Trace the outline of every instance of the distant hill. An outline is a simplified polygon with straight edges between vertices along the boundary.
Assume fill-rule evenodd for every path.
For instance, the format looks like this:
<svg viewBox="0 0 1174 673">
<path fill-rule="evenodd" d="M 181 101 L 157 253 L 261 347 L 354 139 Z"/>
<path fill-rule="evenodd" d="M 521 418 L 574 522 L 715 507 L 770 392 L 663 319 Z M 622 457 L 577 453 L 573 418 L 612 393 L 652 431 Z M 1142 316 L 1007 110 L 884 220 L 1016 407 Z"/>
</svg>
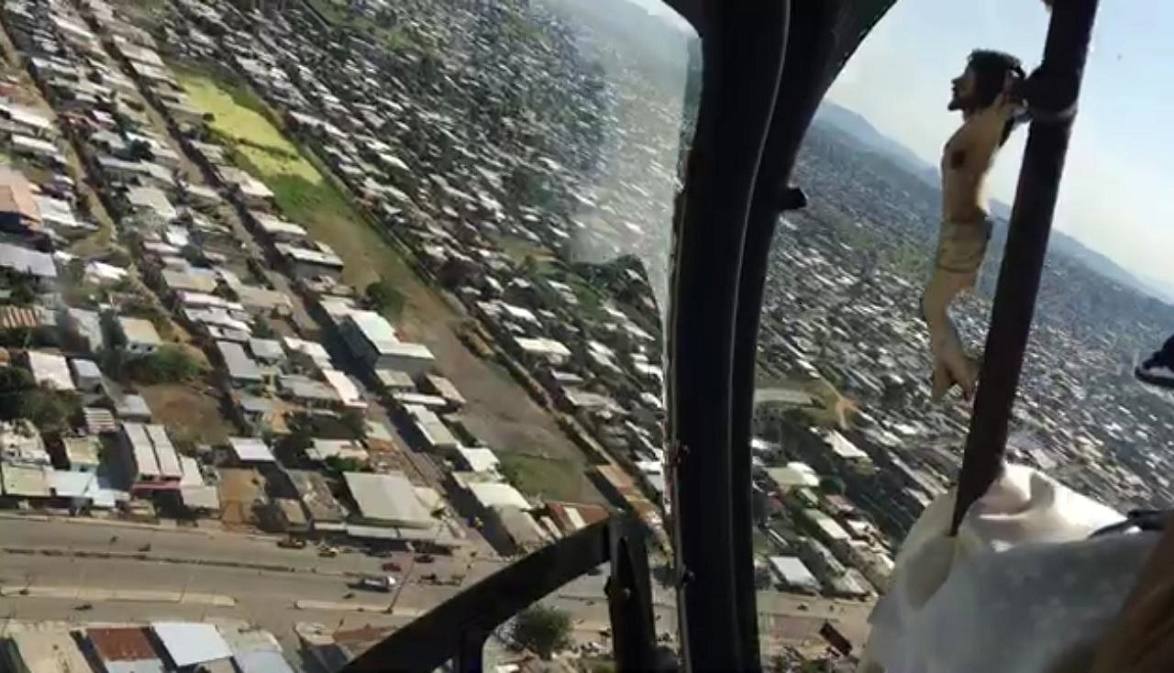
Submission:
<svg viewBox="0 0 1174 673">
<path fill-rule="evenodd" d="M 862 149 L 885 157 L 915 177 L 934 186 L 938 186 L 939 174 L 936 168 L 921 159 L 907 147 L 880 132 L 860 114 L 826 100 L 816 113 L 815 124 L 831 126 L 860 144 Z M 1167 303 L 1174 303 L 1174 287 L 1151 279 L 1142 279 L 1102 254 L 1091 249 L 1061 231 L 1053 230 L 1049 249 L 1077 262 L 1086 268 L 1110 280 Z M 991 212 L 996 221 L 995 241 L 1000 245 L 1005 236 L 1005 226 L 1012 210 L 1009 205 L 997 200 L 991 200 Z"/>
<path fill-rule="evenodd" d="M 830 125 L 854 138 L 869 150 L 885 156 L 913 175 L 937 187 L 939 176 L 937 168 L 918 157 L 914 152 L 902 144 L 881 133 L 861 115 L 849 109 L 825 100 L 816 112 L 815 123 Z"/>
</svg>

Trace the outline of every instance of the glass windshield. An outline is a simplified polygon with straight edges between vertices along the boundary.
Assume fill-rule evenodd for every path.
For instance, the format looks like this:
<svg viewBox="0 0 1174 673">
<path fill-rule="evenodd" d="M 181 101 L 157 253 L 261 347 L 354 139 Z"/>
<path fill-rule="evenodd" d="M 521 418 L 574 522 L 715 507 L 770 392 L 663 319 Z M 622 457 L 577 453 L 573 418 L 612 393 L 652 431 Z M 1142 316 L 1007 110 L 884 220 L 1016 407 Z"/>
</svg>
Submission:
<svg viewBox="0 0 1174 673">
<path fill-rule="evenodd" d="M 3 505 L 45 516 L 0 520 L 0 538 L 26 552 L 51 548 L 53 559 L 24 555 L 5 566 L 0 608 L 15 621 L 67 623 L 82 630 L 76 638 L 53 626 L 53 646 L 82 661 L 138 659 L 211 667 L 260 651 L 268 666 L 334 669 L 402 625 L 518 558 L 625 508 L 637 511 L 652 532 L 654 564 L 663 571 L 663 338 L 671 213 L 680 158 L 689 145 L 701 66 L 697 35 L 658 2 L 542 0 L 470 3 L 463 0 L 235 2 L 228 0 L 22 0 L 3 6 L 0 171 L 0 340 L 3 346 L 0 441 Z M 584 662 L 605 664 L 610 648 L 604 578 L 593 572 L 548 598 L 549 614 L 528 614 L 489 639 L 487 663 L 512 663 L 529 651 L 575 650 Z M 657 586 L 660 631 L 673 631 L 671 590 Z M 525 622 L 557 626 L 556 640 L 535 640 Z"/>
</svg>

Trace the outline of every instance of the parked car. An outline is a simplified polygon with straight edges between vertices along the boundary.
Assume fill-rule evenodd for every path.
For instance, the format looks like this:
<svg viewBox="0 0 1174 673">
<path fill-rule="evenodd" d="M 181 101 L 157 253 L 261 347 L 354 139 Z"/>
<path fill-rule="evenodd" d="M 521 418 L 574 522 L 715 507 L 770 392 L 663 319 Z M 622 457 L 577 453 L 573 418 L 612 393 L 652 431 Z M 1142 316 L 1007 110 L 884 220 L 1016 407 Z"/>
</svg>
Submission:
<svg viewBox="0 0 1174 673">
<path fill-rule="evenodd" d="M 338 556 L 339 552 L 337 548 L 330 546 L 323 546 L 318 549 L 318 555 L 322 557 L 331 558 Z"/>
<path fill-rule="evenodd" d="M 385 571 L 402 572 L 402 568 L 400 564 L 394 561 L 389 561 L 382 564 L 381 568 Z"/>
<path fill-rule="evenodd" d="M 435 557 L 431 554 L 424 553 L 418 554 L 415 558 L 416 562 L 421 563 L 431 563 L 435 561 Z"/>
<path fill-rule="evenodd" d="M 279 547 L 293 549 L 302 549 L 306 547 L 308 543 L 303 539 L 290 537 L 279 540 L 277 544 Z"/>
</svg>

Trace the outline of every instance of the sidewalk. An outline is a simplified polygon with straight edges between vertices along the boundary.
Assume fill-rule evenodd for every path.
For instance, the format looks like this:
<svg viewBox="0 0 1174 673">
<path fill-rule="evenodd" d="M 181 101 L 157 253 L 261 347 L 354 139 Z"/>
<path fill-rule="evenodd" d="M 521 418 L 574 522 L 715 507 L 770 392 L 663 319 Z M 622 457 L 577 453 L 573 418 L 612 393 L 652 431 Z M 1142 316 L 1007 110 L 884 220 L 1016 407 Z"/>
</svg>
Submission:
<svg viewBox="0 0 1174 673">
<path fill-rule="evenodd" d="M 191 592 L 154 591 L 144 590 L 111 590 L 87 587 L 65 587 L 2 585 L 0 589 L 0 597 L 18 597 L 49 598 L 80 601 L 97 602 L 107 601 L 169 603 L 213 606 L 218 607 L 233 607 L 237 604 L 234 598 L 226 595 Z"/>
<path fill-rule="evenodd" d="M 387 613 L 387 604 L 360 603 L 345 601 L 301 600 L 296 600 L 293 605 L 300 610 L 347 611 L 365 613 Z M 426 613 L 423 609 L 402 606 L 394 608 L 392 616 L 414 618 Z"/>
</svg>

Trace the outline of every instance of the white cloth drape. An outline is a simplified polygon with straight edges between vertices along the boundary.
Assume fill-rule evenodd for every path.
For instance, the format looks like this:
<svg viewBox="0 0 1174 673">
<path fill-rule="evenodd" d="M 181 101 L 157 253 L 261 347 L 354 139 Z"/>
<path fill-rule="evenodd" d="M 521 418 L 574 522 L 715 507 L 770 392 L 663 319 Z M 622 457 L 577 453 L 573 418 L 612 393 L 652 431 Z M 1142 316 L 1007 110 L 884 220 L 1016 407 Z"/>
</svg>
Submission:
<svg viewBox="0 0 1174 673">
<path fill-rule="evenodd" d="M 889 590 L 876 606 L 871 617 L 872 630 L 859 671 L 866 673 L 1076 673 L 1087 669 L 1091 648 L 1120 608 L 1157 537 L 1152 534 L 1110 534 L 1089 539 L 1091 532 L 1124 519 L 1119 513 L 1077 493 L 1028 466 L 1006 465 L 1003 475 L 968 512 L 956 538 L 947 537 L 954 501 L 954 492 L 941 496 L 924 511 L 899 551 Z"/>
</svg>

